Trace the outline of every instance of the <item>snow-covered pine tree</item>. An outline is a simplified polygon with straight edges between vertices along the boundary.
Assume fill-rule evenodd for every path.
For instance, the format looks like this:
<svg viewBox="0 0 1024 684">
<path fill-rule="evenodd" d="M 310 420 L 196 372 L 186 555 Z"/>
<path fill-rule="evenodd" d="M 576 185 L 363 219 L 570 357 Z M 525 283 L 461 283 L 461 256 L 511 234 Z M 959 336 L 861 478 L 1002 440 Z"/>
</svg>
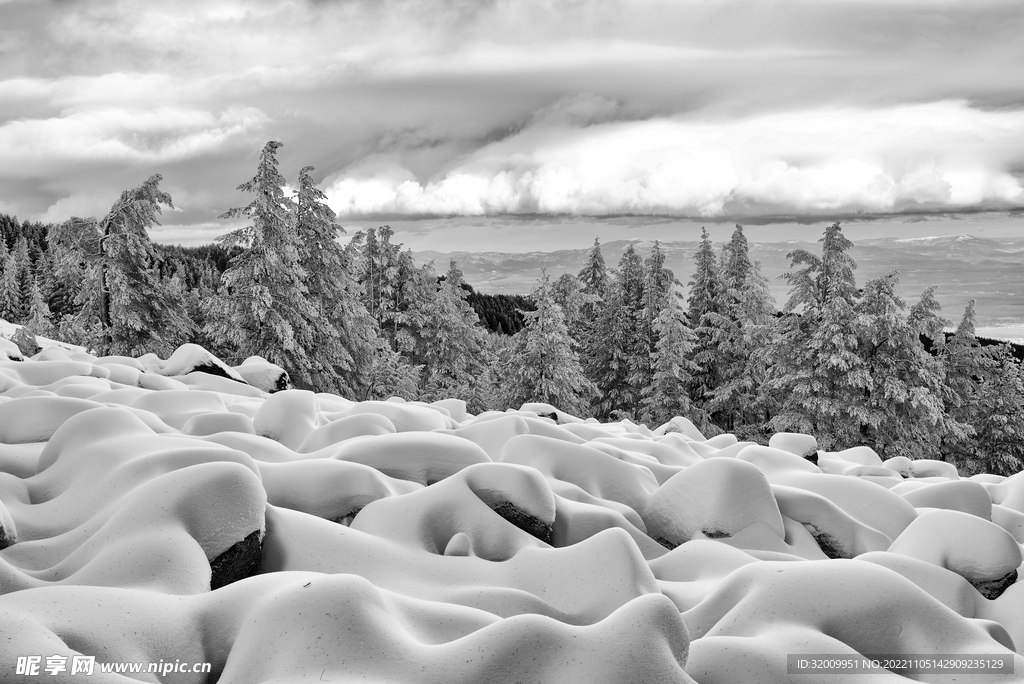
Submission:
<svg viewBox="0 0 1024 684">
<path fill-rule="evenodd" d="M 147 231 L 158 222 L 157 217 L 161 212 L 160 205 L 173 206 L 170 196 L 158 188 L 163 177 L 156 173 L 138 187 L 124 191 L 102 220 L 73 218 L 57 227 L 50 235 L 50 243 L 58 255 L 57 271 L 72 279 L 76 271 L 82 278 L 82 285 L 75 298 L 76 317 L 67 331 L 101 355 L 108 354 L 139 355 L 148 352 L 166 355 L 191 337 L 192 327 L 178 303 L 166 292 L 158 272 L 158 257 Z"/>
<path fill-rule="evenodd" d="M 1015 358 L 1009 344 L 1005 343 L 985 348 L 984 353 L 990 360 L 988 371 L 981 380 L 978 395 L 981 400 L 972 413 L 974 435 L 968 443 L 971 448 L 956 464 L 963 474 L 972 474 L 982 472 L 1009 476 L 1024 470 L 1024 372 L 1020 361 Z"/>
<path fill-rule="evenodd" d="M 718 259 L 706 229 L 702 229 L 701 241 L 695 256 L 695 272 L 688 284 L 689 288 L 687 318 L 695 334 L 695 339 L 691 359 L 697 366 L 692 378 L 691 397 L 698 408 L 706 408 L 711 398 L 711 393 L 721 383 L 721 368 L 717 347 L 722 334 L 721 329 L 724 324 L 723 286 Z"/>
<path fill-rule="evenodd" d="M 397 396 L 407 400 L 418 399 L 422 366 L 410 364 L 406 357 L 391 348 L 390 344 L 382 338 L 376 338 L 378 346 L 374 351 L 369 375 L 360 387 L 359 400 L 382 400 Z"/>
<path fill-rule="evenodd" d="M 15 291 L 13 295 L 15 308 L 20 321 L 28 317 L 31 306 L 33 275 L 33 269 L 28 241 L 25 235 L 20 235 L 11 254 L 14 260 L 16 271 L 14 278 Z"/>
<path fill-rule="evenodd" d="M 673 271 L 665 266 L 665 257 L 661 250 L 659 241 L 655 241 L 650 254 L 644 262 L 641 301 L 638 317 L 636 352 L 634 356 L 632 383 L 637 397 L 642 396 L 644 390 L 651 385 L 654 368 L 654 357 L 659 339 L 659 331 L 658 320 L 664 310 L 671 304 L 678 306 L 674 285 L 677 284 Z"/>
<path fill-rule="evenodd" d="M 741 226 L 737 224 L 725 251 L 726 256 L 723 271 L 723 314 L 714 318 L 720 373 L 720 382 L 711 392 L 707 408 L 716 424 L 729 431 L 747 438 L 763 438 L 761 425 L 768 419 L 765 408 L 760 404 L 761 390 L 767 366 L 767 348 L 772 335 L 775 310 L 775 305 L 767 280 L 761 272 L 759 263 L 749 260 L 749 246 Z"/>
<path fill-rule="evenodd" d="M 727 258 L 722 265 L 722 276 L 724 288 L 736 291 L 743 290 L 754 267 L 749 254 L 749 245 L 741 225 L 736 224 L 727 247 Z"/>
<path fill-rule="evenodd" d="M 698 369 L 690 359 L 695 336 L 687 325 L 684 314 L 675 298 L 668 298 L 654 324 L 656 344 L 651 360 L 652 374 L 651 382 L 642 390 L 640 418 L 650 426 L 659 425 L 676 416 L 684 416 L 699 426 L 708 424 L 706 413 L 693 407 L 689 392 L 693 372 Z"/>
<path fill-rule="evenodd" d="M 584 375 L 572 338 L 568 334 L 561 308 L 554 300 L 549 277 L 545 273 L 531 295 L 538 307 L 535 311 L 523 312 L 526 322 L 524 329 L 515 335 L 504 363 L 504 377 L 501 384 L 504 388 L 506 405 L 518 406 L 526 402 L 545 402 L 573 414 L 584 414 L 595 388 Z"/>
<path fill-rule="evenodd" d="M 25 313 L 21 298 L 19 270 L 15 255 L 12 251 L 4 259 L 2 279 L 0 277 L 0 318 L 13 323 L 20 323 Z"/>
<path fill-rule="evenodd" d="M 586 262 L 577 277 L 583 292 L 603 299 L 610 285 L 610 278 L 601 249 L 599 238 L 595 237 L 594 243 L 587 255 Z"/>
<path fill-rule="evenodd" d="M 570 273 L 564 273 L 552 284 L 552 292 L 555 300 L 562 308 L 570 335 L 579 342 L 582 338 L 588 321 L 586 311 L 593 311 L 593 306 L 588 306 L 597 300 L 597 296 L 588 294 L 583 291 L 578 277 Z"/>
<path fill-rule="evenodd" d="M 595 415 L 601 419 L 635 418 L 640 398 L 637 383 L 641 341 L 638 327 L 641 322 L 644 277 L 643 261 L 630 244 L 619 261 L 619 267 L 610 283 L 587 337 L 584 361 L 587 375 L 598 389 L 592 409 Z"/>
<path fill-rule="evenodd" d="M 783 275 L 792 287 L 785 310 L 790 313 L 779 322 L 779 332 L 773 340 L 770 363 L 764 387 L 775 412 L 767 426 L 772 431 L 795 431 L 814 434 L 823 449 L 845 448 L 859 443 L 861 422 L 866 416 L 862 405 L 864 392 L 871 380 L 858 353 L 859 338 L 854 319 L 857 290 L 853 274 L 856 264 L 847 252 L 853 244 L 843 236 L 838 222 L 826 229 L 822 240 L 822 253 L 820 257 L 803 250 L 796 250 L 789 255 L 793 266 L 800 268 Z"/>
<path fill-rule="evenodd" d="M 392 244 L 393 229 L 386 225 L 381 227 L 367 230 L 363 239 L 360 256 L 359 281 L 362 285 L 362 298 L 366 309 L 376 322 L 380 330 L 389 332 L 388 338 L 394 348 L 397 329 L 397 316 L 400 306 L 402 284 L 400 280 L 403 272 L 407 272 L 409 268 L 401 266 L 401 245 Z"/>
<path fill-rule="evenodd" d="M 444 280 L 438 288 L 436 295 L 430 302 L 420 334 L 422 345 L 421 361 L 424 367 L 421 396 L 427 401 L 454 397 L 465 400 L 471 412 L 478 413 L 494 407 L 480 404 L 490 395 L 490 389 L 479 385 L 490 380 L 487 370 L 495 361 L 490 351 L 485 330 L 480 326 L 478 316 L 466 300 L 468 293 L 463 287 L 464 277 L 455 260 L 451 260 Z"/>
<path fill-rule="evenodd" d="M 898 280 L 895 271 L 866 283 L 863 295 L 856 308 L 856 322 L 859 338 L 859 353 L 869 381 L 862 398 L 864 415 L 860 418 L 862 439 L 876 450 L 883 459 L 896 456 L 915 458 L 931 457 L 938 451 L 944 428 L 944 410 L 942 398 L 943 371 L 941 361 L 929 354 L 921 343 L 919 330 L 904 314 L 905 304 L 895 291 Z"/>
<path fill-rule="evenodd" d="M 570 333 L 579 343 L 580 352 L 588 379 L 595 383 L 599 381 L 598 373 L 601 366 L 598 360 L 606 349 L 606 341 L 603 337 L 602 327 L 606 326 L 607 320 L 602 323 L 602 318 L 607 316 L 610 303 L 611 279 L 601 249 L 599 238 L 595 237 L 593 247 L 589 250 L 583 267 L 577 275 L 580 290 L 585 298 L 580 313 L 580 325 L 575 330 L 570 326 Z"/>
<path fill-rule="evenodd" d="M 316 352 L 311 377 L 311 385 L 319 390 L 355 394 L 362 381 L 370 371 L 377 337 L 376 325 L 359 299 L 359 287 L 356 280 L 351 256 L 336 239 L 345 230 L 335 222 L 335 214 L 326 203 L 326 196 L 317 187 L 311 175 L 313 167 L 307 166 L 300 170 L 296 206 L 296 228 L 299 240 L 299 264 L 306 274 L 306 285 L 311 303 L 316 311 L 319 324 L 313 328 Z"/>
<path fill-rule="evenodd" d="M 308 299 L 304 283 L 306 275 L 300 264 L 299 243 L 292 203 L 283 195 L 285 182 L 278 169 L 276 152 L 283 144 L 271 140 L 263 147 L 255 177 L 237 187 L 242 191 L 255 194 L 255 199 L 245 207 L 230 209 L 221 218 L 247 217 L 252 223 L 220 237 L 219 242 L 228 248 L 239 244 L 243 249 L 232 261 L 222 277 L 223 293 L 212 301 L 206 333 L 232 347 L 238 362 L 250 356 L 260 356 L 284 368 L 299 387 L 311 387 L 314 380 L 317 312 Z"/>
<path fill-rule="evenodd" d="M 33 280 L 30 290 L 30 304 L 28 314 L 24 322 L 24 327 L 33 334 L 51 338 L 56 336 L 56 329 L 52 321 L 50 310 L 37 283 Z"/>
<path fill-rule="evenodd" d="M 976 320 L 975 301 L 970 300 L 955 331 L 939 354 L 945 370 L 945 395 L 946 429 L 942 445 L 943 458 L 952 462 L 965 473 L 986 472 L 1008 475 L 1018 471 L 1024 464 L 1024 449 L 1020 437 L 1024 432 L 1024 399 L 1021 368 L 1007 346 L 982 347 L 976 337 Z"/>
</svg>

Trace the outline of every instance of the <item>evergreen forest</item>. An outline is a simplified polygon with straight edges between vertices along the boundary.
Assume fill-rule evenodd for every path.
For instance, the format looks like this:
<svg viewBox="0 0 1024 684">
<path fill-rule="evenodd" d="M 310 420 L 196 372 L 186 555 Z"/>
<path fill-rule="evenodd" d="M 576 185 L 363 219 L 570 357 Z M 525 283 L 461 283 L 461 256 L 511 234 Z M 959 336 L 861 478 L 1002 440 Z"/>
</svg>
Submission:
<svg viewBox="0 0 1024 684">
<path fill-rule="evenodd" d="M 55 226 L 0 217 L 0 318 L 23 325 L 30 333 L 85 346 L 99 355 L 169 354 L 183 343 L 197 343 L 233 365 L 255 355 L 286 369 L 295 387 L 340 394 L 356 400 L 398 398 L 427 401 L 456 396 L 474 413 L 541 401 L 581 417 L 660 425 L 677 415 L 689 418 L 707 437 L 724 431 L 760 443 L 782 430 L 813 434 L 825 451 L 870 444 L 881 457 L 937 458 L 954 463 L 961 473 L 1013 474 L 1024 468 L 1024 373 L 1011 343 L 984 344 L 976 338 L 973 302 L 951 322 L 943 317 L 934 286 L 909 303 L 899 296 L 897 272 L 860 284 L 839 222 L 824 229 L 818 253 L 800 249 L 790 252 L 789 297 L 780 311 L 738 225 L 726 244 L 714 245 L 704 231 L 685 290 L 655 244 L 648 255 L 629 247 L 616 265 L 606 264 L 597 238 L 580 273 L 540 278 L 530 297 L 476 293 L 453 261 L 440 273 L 433 264 L 417 265 L 387 226 L 346 234 L 305 166 L 291 195 L 277 162 L 278 142 L 264 146 L 253 178 L 239 186 L 253 201 L 223 214 L 247 223 L 211 245 L 191 248 L 153 244 L 148 233 L 171 202 L 158 174 L 120 195 L 104 218 L 74 218 Z"/>
</svg>

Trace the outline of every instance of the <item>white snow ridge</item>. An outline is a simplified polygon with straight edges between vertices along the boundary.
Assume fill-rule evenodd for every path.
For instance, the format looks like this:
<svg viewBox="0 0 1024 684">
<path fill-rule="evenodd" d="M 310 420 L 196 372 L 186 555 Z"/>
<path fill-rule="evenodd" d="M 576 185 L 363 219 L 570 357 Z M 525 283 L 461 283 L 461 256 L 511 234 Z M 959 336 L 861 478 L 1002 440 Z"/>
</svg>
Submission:
<svg viewBox="0 0 1024 684">
<path fill-rule="evenodd" d="M 882 460 L 868 447 L 825 454 L 808 435 L 776 435 L 768 446 L 739 442 L 729 434 L 705 440 L 684 416 L 654 430 L 632 424 L 583 421 L 545 403 L 472 416 L 463 403 L 355 402 L 336 396 L 286 388 L 284 372 L 258 358 L 232 369 L 194 344 L 165 359 L 96 358 L 81 350 L 49 346 L 31 359 L 0 358 L 0 682 L 149 682 L 244 684 L 300 682 L 369 682 L 399 684 L 559 683 L 752 684 L 766 682 L 1007 682 L 1024 680 L 1024 587 L 1016 581 L 1024 538 L 1024 475 L 963 479 L 945 462 Z M 834 658 L 876 654 L 1008 659 L 1017 674 L 915 674 L 880 667 L 865 675 L 790 673 L 787 655 L 820 654 Z M 210 673 L 121 674 L 99 671 L 99 663 L 209 662 Z M 18 669 L 19 657 L 94 656 L 93 675 Z"/>
</svg>

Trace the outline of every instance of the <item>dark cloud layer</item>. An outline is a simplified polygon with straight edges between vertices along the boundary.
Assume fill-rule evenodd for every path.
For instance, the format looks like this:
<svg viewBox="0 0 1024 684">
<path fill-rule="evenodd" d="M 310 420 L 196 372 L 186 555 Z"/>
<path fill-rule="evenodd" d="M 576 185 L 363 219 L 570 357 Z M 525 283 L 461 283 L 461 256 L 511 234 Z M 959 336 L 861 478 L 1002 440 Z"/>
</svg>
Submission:
<svg viewBox="0 0 1024 684">
<path fill-rule="evenodd" d="M 0 210 L 48 220 L 103 212 L 120 190 L 160 171 L 179 209 L 164 216 L 168 235 L 206 236 L 222 230 L 214 217 L 241 200 L 233 188 L 251 175 L 259 148 L 268 139 L 283 140 L 282 169 L 289 178 L 310 163 L 341 216 L 655 213 L 708 218 L 857 214 L 1020 207 L 1024 162 L 1024 44 L 1024 10 L 1015 2 L 929 0 L 725 1 L 619 0 L 599 3 L 563 0 L 457 0 L 174 2 L 0 0 Z"/>
</svg>

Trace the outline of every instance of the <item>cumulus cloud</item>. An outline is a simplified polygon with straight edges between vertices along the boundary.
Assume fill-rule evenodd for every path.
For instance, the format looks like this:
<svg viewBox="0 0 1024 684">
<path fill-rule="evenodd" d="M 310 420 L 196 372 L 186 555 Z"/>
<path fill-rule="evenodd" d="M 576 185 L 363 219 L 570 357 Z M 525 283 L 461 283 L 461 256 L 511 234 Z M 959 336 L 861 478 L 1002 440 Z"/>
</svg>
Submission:
<svg viewBox="0 0 1024 684">
<path fill-rule="evenodd" d="M 546 112 L 522 130 L 502 140 L 482 147 L 433 179 L 418 179 L 405 169 L 393 167 L 370 175 L 342 174 L 326 191 L 333 208 L 343 215 L 376 214 L 478 215 L 503 213 L 636 214 L 660 213 L 708 217 L 753 213 L 885 212 L 918 209 L 1018 206 L 1024 202 L 1023 188 L 1009 170 L 1024 156 L 1024 112 L 975 110 L 960 100 L 871 110 L 847 108 L 717 121 L 675 118 L 604 122 L 583 126 L 579 117 L 553 117 Z M 614 111 L 576 99 L 548 111 Z"/>
<path fill-rule="evenodd" d="M 162 107 L 155 109 L 136 111 L 120 108 L 95 108 L 58 117 L 16 120 L 0 125 L 0 146 L 11 165 L 0 168 L 0 174 L 32 172 L 40 161 L 47 165 L 62 161 L 87 160 L 96 162 L 115 161 L 127 163 L 173 161 L 210 152 L 231 140 L 262 124 L 266 117 L 259 111 L 252 108 L 230 109 L 217 114 L 200 110 L 175 107 Z"/>
<path fill-rule="evenodd" d="M 1018 205 L 1020 186 L 1012 171 L 1024 168 L 1019 136 L 1020 72 L 1006 67 L 1024 61 L 1024 13 L 1006 1 L 894 0 L 890 2 L 779 0 L 652 0 L 479 2 L 475 0 L 176 0 L 161 3 L 97 0 L 86 3 L 0 2 L 0 198 L 23 215 L 56 216 L 90 195 L 107 199 L 159 171 L 182 199 L 181 225 L 205 225 L 236 201 L 233 188 L 251 175 L 257 152 L 268 139 L 283 140 L 282 171 L 290 178 L 307 163 L 316 167 L 336 209 L 344 214 L 665 213 L 700 216 Z"/>
</svg>

